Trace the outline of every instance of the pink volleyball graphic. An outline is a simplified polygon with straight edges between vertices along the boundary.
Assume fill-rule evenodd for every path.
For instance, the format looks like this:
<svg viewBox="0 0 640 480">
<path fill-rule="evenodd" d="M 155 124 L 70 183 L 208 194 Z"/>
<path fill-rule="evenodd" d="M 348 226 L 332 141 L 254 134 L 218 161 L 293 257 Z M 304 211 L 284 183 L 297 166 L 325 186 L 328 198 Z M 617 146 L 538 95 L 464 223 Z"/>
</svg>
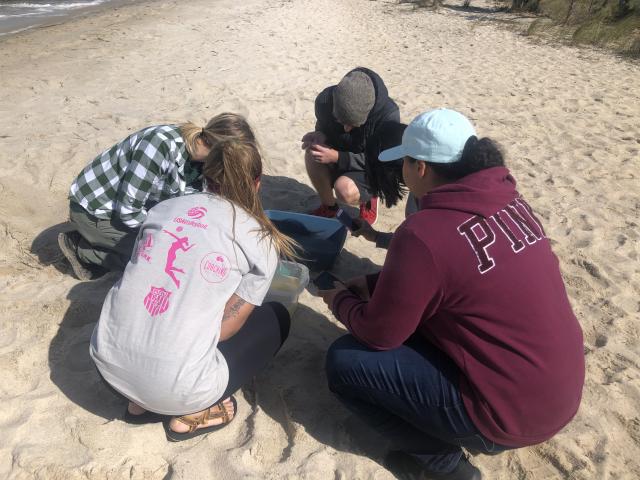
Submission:
<svg viewBox="0 0 640 480">
<path fill-rule="evenodd" d="M 205 207 L 197 206 L 199 207 L 194 207 L 188 210 L 187 215 L 192 218 L 196 219 L 200 219 L 201 218 L 207 213 L 207 209 Z"/>
<path fill-rule="evenodd" d="M 144 299 L 144 305 L 153 318 L 154 317 L 163 313 L 169 308 L 169 298 L 172 293 L 162 288 L 152 287 Z"/>
<path fill-rule="evenodd" d="M 202 277 L 209 283 L 219 283 L 224 281 L 229 275 L 231 268 L 231 264 L 227 257 L 223 254 L 215 252 L 211 252 L 204 256 L 200 264 L 200 272 Z"/>
</svg>

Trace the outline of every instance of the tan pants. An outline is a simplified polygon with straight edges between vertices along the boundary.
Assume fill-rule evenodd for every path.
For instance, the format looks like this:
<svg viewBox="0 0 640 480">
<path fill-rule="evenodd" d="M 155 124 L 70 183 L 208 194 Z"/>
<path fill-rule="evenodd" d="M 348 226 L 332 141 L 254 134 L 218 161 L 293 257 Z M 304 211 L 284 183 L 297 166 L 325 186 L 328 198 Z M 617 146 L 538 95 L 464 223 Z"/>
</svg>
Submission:
<svg viewBox="0 0 640 480">
<path fill-rule="evenodd" d="M 71 200 L 70 205 L 70 220 L 83 239 L 78 243 L 77 256 L 83 263 L 98 266 L 111 271 L 123 271 L 131 256 L 137 235 L 138 230 L 129 228 L 121 222 L 113 219 L 100 219 L 90 214 L 81 206 Z"/>
</svg>

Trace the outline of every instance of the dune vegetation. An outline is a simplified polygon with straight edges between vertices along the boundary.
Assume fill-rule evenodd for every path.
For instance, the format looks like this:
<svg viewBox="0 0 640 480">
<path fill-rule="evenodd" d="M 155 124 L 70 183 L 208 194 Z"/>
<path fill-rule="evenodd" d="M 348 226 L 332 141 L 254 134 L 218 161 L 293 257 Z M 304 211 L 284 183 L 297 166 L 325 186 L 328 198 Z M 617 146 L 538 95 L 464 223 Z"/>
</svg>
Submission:
<svg viewBox="0 0 640 480">
<path fill-rule="evenodd" d="M 589 44 L 610 49 L 626 55 L 640 57 L 640 0 L 495 0 L 495 11 L 522 12 L 538 16 L 529 25 L 526 33 L 530 35 L 539 35 L 550 36 L 577 44 Z M 432 8 L 436 9 L 442 7 L 461 8 L 444 0 L 398 0 L 399 4 L 410 3 L 418 7 Z M 478 7 L 473 0 L 464 0 L 462 7 L 478 11 Z"/>
<path fill-rule="evenodd" d="M 514 0 L 511 8 L 515 10 L 524 10 L 537 13 L 542 16 L 531 24 L 528 33 L 533 34 L 545 32 L 555 33 L 568 38 L 575 43 L 590 44 L 610 48 L 622 53 L 634 56 L 640 56 L 640 0 Z"/>
</svg>

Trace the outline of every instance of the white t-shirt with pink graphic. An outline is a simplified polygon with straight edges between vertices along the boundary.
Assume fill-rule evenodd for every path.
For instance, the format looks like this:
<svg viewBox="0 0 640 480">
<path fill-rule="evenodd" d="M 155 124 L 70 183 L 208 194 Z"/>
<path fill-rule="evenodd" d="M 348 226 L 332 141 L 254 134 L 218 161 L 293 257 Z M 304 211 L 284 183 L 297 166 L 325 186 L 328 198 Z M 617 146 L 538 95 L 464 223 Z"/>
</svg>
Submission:
<svg viewBox="0 0 640 480">
<path fill-rule="evenodd" d="M 90 353 L 103 377 L 118 391 L 144 408 L 161 414 L 178 415 L 199 411 L 219 400 L 227 385 L 229 373 L 224 357 L 217 349 L 225 304 L 234 293 L 253 305 L 261 305 L 277 267 L 278 257 L 269 237 L 262 238 L 258 222 L 240 208 L 216 195 L 196 194 L 166 200 L 152 208 L 141 228 L 133 255 L 121 279 L 111 290 L 105 300 L 100 318 L 91 338 Z"/>
</svg>

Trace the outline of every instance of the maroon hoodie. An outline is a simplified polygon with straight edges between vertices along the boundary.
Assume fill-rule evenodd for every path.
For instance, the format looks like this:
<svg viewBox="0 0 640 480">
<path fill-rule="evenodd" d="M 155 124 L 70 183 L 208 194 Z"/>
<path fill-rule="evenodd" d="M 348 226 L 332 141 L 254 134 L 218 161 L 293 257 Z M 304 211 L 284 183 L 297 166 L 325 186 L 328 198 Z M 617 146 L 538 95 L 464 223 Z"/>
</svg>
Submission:
<svg viewBox="0 0 640 480">
<path fill-rule="evenodd" d="M 540 223 L 515 188 L 515 181 L 506 168 L 497 167 L 481 171 L 435 189 L 423 197 L 420 211 L 408 217 L 394 235 L 382 271 L 372 285 L 372 298 L 366 303 L 348 291 L 337 294 L 332 306 L 335 315 L 357 339 L 374 350 L 395 349 L 417 332 L 450 356 L 461 370 L 460 391 L 468 414 L 481 433 L 498 444 L 514 447 L 531 445 L 549 439 L 571 420 L 579 406 L 584 378 L 584 362 L 582 332 L 569 303 L 556 257 Z"/>
</svg>

